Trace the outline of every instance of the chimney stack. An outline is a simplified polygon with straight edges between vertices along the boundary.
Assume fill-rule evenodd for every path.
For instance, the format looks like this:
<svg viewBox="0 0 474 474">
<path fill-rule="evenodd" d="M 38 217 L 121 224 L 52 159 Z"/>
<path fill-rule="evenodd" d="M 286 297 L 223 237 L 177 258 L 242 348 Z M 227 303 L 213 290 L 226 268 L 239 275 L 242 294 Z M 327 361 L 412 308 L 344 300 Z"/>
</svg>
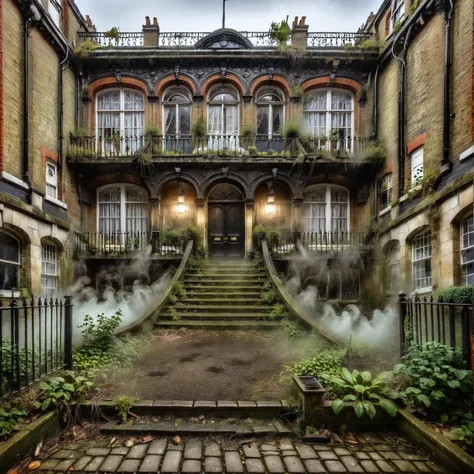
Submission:
<svg viewBox="0 0 474 474">
<path fill-rule="evenodd" d="M 145 25 L 143 25 L 144 43 L 144 47 L 158 47 L 159 33 L 160 31 L 158 21 L 156 17 L 153 17 L 153 24 L 151 24 L 150 17 L 146 15 L 145 20 Z"/>
</svg>

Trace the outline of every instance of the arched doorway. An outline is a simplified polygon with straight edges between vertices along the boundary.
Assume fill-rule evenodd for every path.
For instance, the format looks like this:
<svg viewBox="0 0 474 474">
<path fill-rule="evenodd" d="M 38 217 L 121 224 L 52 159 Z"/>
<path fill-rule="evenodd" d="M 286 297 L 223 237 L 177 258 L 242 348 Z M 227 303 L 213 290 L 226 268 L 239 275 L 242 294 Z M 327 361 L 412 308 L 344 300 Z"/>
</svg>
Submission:
<svg viewBox="0 0 474 474">
<path fill-rule="evenodd" d="M 223 183 L 215 186 L 211 191 L 208 198 L 208 240 L 209 256 L 216 258 L 240 258 L 244 256 L 245 248 L 244 209 L 244 199 L 242 194 L 237 187 L 227 183 Z"/>
</svg>

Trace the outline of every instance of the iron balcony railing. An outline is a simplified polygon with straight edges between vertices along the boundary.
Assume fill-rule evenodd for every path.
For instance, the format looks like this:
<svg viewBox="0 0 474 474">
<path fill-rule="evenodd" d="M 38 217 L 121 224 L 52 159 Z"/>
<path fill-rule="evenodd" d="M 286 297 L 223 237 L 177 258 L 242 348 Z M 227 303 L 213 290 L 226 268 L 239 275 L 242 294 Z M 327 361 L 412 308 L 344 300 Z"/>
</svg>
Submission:
<svg viewBox="0 0 474 474">
<path fill-rule="evenodd" d="M 62 300 L 54 299 L 36 299 L 32 297 L 28 299 L 17 300 L 12 298 L 7 306 L 0 300 L 0 397 L 9 396 L 61 369 L 72 369 L 72 310 L 71 297 L 66 297 Z"/>
<path fill-rule="evenodd" d="M 316 49 L 321 48 L 343 48 L 347 46 L 356 47 L 371 36 L 370 33 L 358 32 L 310 32 L 307 37 L 307 47 Z M 115 47 L 119 48 L 136 47 L 144 47 L 144 32 L 119 32 L 117 36 L 112 36 L 106 32 L 79 32 L 79 37 L 83 39 L 90 39 L 100 47 L 108 48 Z M 196 43 L 210 34 L 210 32 L 160 32 L 158 35 L 158 41 L 156 46 L 164 49 L 171 48 L 194 49 Z M 238 32 L 250 41 L 255 48 L 278 48 L 278 43 L 275 39 L 271 38 L 268 31 L 259 31 L 255 32 L 245 31 Z"/>
<path fill-rule="evenodd" d="M 350 231 L 346 232 L 340 232 L 336 231 L 332 232 L 324 231 L 316 232 L 302 233 L 298 235 L 300 244 L 306 251 L 313 252 L 321 252 L 325 253 L 335 251 L 340 251 L 352 249 L 362 250 L 367 249 L 371 249 L 373 245 L 366 232 L 354 232 Z"/>
<path fill-rule="evenodd" d="M 107 138 L 91 136 L 85 137 L 71 136 L 68 154 L 69 158 L 84 158 L 101 159 L 127 157 L 137 157 L 143 154 L 162 157 L 178 155 L 211 156 L 235 156 L 264 157 L 279 156 L 290 157 L 300 155 L 318 155 L 323 158 L 326 154 L 341 158 L 352 156 L 358 156 L 363 158 L 364 152 L 374 144 L 370 139 L 354 137 L 340 138 L 285 138 L 275 135 L 270 138 L 266 135 L 248 136 L 241 136 L 234 134 L 223 134 L 219 135 L 207 135 L 201 138 L 194 138 L 190 135 L 184 136 L 134 136 L 126 137 L 117 135 L 113 138 Z"/>
<path fill-rule="evenodd" d="M 152 256 L 159 257 L 179 258 L 183 255 L 185 247 L 185 241 L 182 237 L 171 239 L 164 237 L 158 232 L 98 232 L 94 233 L 76 233 L 76 253 L 79 258 L 120 258 L 137 256 L 141 254 L 148 254 Z"/>
</svg>

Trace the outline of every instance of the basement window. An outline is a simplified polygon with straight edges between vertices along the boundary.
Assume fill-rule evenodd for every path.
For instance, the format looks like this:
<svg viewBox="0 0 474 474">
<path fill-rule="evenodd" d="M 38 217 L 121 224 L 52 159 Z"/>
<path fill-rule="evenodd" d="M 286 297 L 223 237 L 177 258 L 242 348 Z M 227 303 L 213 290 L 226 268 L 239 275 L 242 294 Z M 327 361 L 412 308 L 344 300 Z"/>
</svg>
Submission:
<svg viewBox="0 0 474 474">
<path fill-rule="evenodd" d="M 51 18 L 58 28 L 60 28 L 61 24 L 61 8 L 59 4 L 54 0 L 48 0 L 48 12 Z"/>
<path fill-rule="evenodd" d="M 57 166 L 51 163 L 46 163 L 46 195 L 53 199 L 58 199 L 57 186 Z"/>
</svg>

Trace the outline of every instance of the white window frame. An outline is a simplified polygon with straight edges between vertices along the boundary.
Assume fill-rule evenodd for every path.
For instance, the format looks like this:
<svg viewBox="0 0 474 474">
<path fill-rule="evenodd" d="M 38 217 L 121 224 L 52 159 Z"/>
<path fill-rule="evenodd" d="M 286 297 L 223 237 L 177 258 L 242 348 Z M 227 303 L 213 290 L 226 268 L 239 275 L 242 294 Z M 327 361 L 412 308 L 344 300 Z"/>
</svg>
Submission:
<svg viewBox="0 0 474 474">
<path fill-rule="evenodd" d="M 412 279 L 414 290 L 421 293 L 431 291 L 432 289 L 432 238 L 430 230 L 426 230 L 417 234 L 412 241 Z M 424 276 L 420 276 L 427 261 L 430 261 L 430 272 Z M 423 255 L 417 257 L 417 251 L 421 251 Z M 424 283 L 423 285 L 418 284 L 420 281 Z"/>
<path fill-rule="evenodd" d="M 97 147 L 101 146 L 103 150 L 97 150 L 105 154 L 113 154 L 117 151 L 113 149 L 114 145 L 113 143 L 108 144 L 104 138 L 99 143 L 99 115 L 102 113 L 119 114 L 119 126 L 118 130 L 121 138 L 120 152 L 123 153 L 133 154 L 133 152 L 138 150 L 142 145 L 141 141 L 144 134 L 146 125 L 145 118 L 145 97 L 142 92 L 134 89 L 126 88 L 122 89 L 116 88 L 107 88 L 96 95 L 96 131 Z M 128 138 L 134 138 L 129 143 L 125 135 L 125 114 L 141 113 L 143 117 L 143 127 L 140 134 Z M 120 107 L 116 110 L 103 110 L 99 109 L 99 100 L 102 95 L 117 92 L 120 94 Z M 125 110 L 125 94 L 129 92 L 140 94 L 143 98 L 143 109 L 137 110 Z M 127 145 L 130 148 L 127 152 Z"/>
<path fill-rule="evenodd" d="M 192 102 L 189 90 L 184 87 L 172 87 L 165 90 L 162 99 L 162 112 L 163 134 L 166 138 L 166 131 L 165 126 L 166 122 L 165 117 L 165 112 L 167 108 L 176 107 L 176 132 L 175 137 L 178 138 L 182 136 L 180 131 L 180 127 L 179 108 L 183 106 L 189 107 L 190 115 L 190 123 L 191 125 L 192 111 Z M 169 98 L 174 96 L 179 95 L 183 97 L 187 102 L 170 102 Z M 188 136 L 188 134 L 184 134 L 184 136 Z M 191 129 L 189 134 L 191 136 Z"/>
<path fill-rule="evenodd" d="M 309 233 L 330 232 L 350 232 L 350 193 L 348 189 L 342 186 L 336 185 L 322 184 L 311 186 L 305 189 L 303 194 L 305 198 L 303 205 L 304 207 L 309 205 L 312 213 L 312 205 L 317 204 L 321 205 L 323 202 L 311 201 L 306 199 L 306 196 L 323 189 L 325 194 L 325 202 L 324 231 L 314 231 L 308 230 L 312 227 L 308 225 L 312 220 L 319 219 L 323 218 L 316 216 L 304 217 L 304 212 L 303 211 L 304 231 Z M 347 214 L 346 218 L 347 224 L 346 229 L 342 231 L 332 231 L 333 218 L 332 213 L 332 204 L 347 204 Z M 347 202 L 332 202 L 331 195 L 332 190 L 343 191 L 347 193 Z"/>
<path fill-rule="evenodd" d="M 5 234 L 12 238 L 17 242 L 18 246 L 18 261 L 13 261 L 0 259 L 1 263 L 18 267 L 17 281 L 15 285 L 10 285 L 14 288 L 18 290 L 20 281 L 21 263 L 21 253 L 22 249 L 20 240 L 13 233 L 5 231 L 4 229 L 0 230 L 0 234 Z M 4 289 L 0 289 L 0 296 L 8 297 L 12 295 L 12 290 Z"/>
<path fill-rule="evenodd" d="M 421 182 L 424 176 L 424 147 L 420 147 L 412 152 L 410 156 L 411 164 L 411 186 L 414 187 L 421 184 Z"/>
<path fill-rule="evenodd" d="M 380 194 L 380 203 L 383 204 L 382 196 L 385 194 L 387 195 L 387 205 L 381 209 L 381 212 L 391 208 L 391 205 L 393 189 L 392 173 L 386 173 L 380 181 L 379 196 Z M 384 191 L 383 187 L 386 183 L 387 186 Z"/>
<path fill-rule="evenodd" d="M 270 140 L 275 136 L 280 136 L 280 130 L 273 130 L 273 107 L 275 106 L 282 107 L 282 121 L 281 126 L 283 127 L 285 123 L 286 110 L 286 106 L 284 98 L 282 91 L 275 87 L 267 88 L 260 89 L 257 94 L 256 103 L 256 118 L 258 124 L 258 108 L 268 108 L 268 131 L 267 135 Z M 262 97 L 272 94 L 277 96 L 281 101 L 269 102 L 263 102 Z M 265 135 L 263 135 L 257 135 L 261 137 Z"/>
<path fill-rule="evenodd" d="M 59 275 L 58 254 L 58 250 L 56 245 L 50 242 L 42 242 L 41 247 L 41 291 L 42 297 L 47 299 L 54 298 L 59 290 Z"/>
<path fill-rule="evenodd" d="M 406 8 L 405 1 L 407 0 L 392 0 L 391 8 L 390 29 L 390 33 L 394 32 L 395 23 L 404 21 Z"/>
<path fill-rule="evenodd" d="M 46 0 L 48 1 L 47 8 L 48 13 L 54 23 L 57 27 L 61 29 L 62 11 L 62 6 L 55 0 Z"/>
<path fill-rule="evenodd" d="M 468 250 L 474 251 L 474 216 L 472 215 L 460 223 L 462 224 L 460 225 L 461 233 L 461 266 L 465 275 L 465 279 L 466 285 L 470 285 L 474 284 L 474 259 L 468 260 Z M 468 268 L 471 264 L 472 268 L 472 273 L 470 273 Z M 467 246 L 465 243 L 465 239 L 467 236 Z"/>
<path fill-rule="evenodd" d="M 52 199 L 58 200 L 58 169 L 56 165 L 50 162 L 46 162 L 46 196 Z M 51 169 L 54 173 L 54 177 L 50 177 L 49 172 Z"/>
</svg>

